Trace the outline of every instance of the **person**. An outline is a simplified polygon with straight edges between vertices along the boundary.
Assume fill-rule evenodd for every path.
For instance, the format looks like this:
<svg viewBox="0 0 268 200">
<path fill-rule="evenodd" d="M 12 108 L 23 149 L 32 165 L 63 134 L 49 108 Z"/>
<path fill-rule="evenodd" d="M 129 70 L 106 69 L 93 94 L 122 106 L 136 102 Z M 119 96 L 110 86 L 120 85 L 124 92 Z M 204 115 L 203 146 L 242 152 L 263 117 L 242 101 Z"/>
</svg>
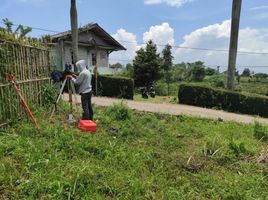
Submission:
<svg viewBox="0 0 268 200">
<path fill-rule="evenodd" d="M 93 120 L 93 111 L 91 103 L 92 91 L 92 87 L 91 83 L 92 75 L 90 71 L 86 68 L 86 64 L 85 60 L 81 60 L 76 63 L 76 66 L 80 72 L 78 76 L 74 75 L 68 75 L 68 78 L 72 80 L 73 81 L 75 85 L 79 86 L 79 88 L 78 92 L 81 96 L 81 100 L 83 112 L 82 120 Z"/>
</svg>

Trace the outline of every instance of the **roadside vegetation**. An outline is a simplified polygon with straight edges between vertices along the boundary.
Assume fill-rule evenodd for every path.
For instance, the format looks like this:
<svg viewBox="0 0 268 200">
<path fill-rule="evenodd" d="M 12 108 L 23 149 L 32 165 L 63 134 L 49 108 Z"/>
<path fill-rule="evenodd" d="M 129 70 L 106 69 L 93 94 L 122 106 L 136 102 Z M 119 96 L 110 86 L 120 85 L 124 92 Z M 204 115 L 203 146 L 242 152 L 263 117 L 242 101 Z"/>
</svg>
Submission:
<svg viewBox="0 0 268 200">
<path fill-rule="evenodd" d="M 39 120 L 42 126 L 40 132 L 24 119 L 14 126 L 0 132 L 0 199 L 265 199 L 268 195 L 268 147 L 267 143 L 268 127 L 259 124 L 247 125 L 187 117 L 135 112 L 129 109 L 122 104 L 107 108 L 95 107 L 95 119 L 98 125 L 98 130 L 96 134 L 81 133 L 78 129 L 65 124 L 66 115 L 68 108 L 64 103 L 58 114 L 54 116 L 52 124 L 46 121 L 47 113 L 39 109 Z"/>
<path fill-rule="evenodd" d="M 208 86 L 214 88 L 222 89 L 226 89 L 227 76 L 226 72 L 219 72 L 216 70 L 205 66 L 203 62 L 199 61 L 192 63 L 187 63 L 173 64 L 168 73 L 169 77 L 167 79 L 167 75 L 164 70 L 159 74 L 162 74 L 158 80 L 153 81 L 153 86 L 155 91 L 156 97 L 163 99 L 165 103 L 170 103 L 169 99 L 173 99 L 178 97 L 178 89 L 181 84 L 192 83 L 203 86 Z M 249 93 L 261 95 L 266 96 L 268 95 L 268 74 L 263 73 L 259 73 L 253 74 L 253 72 L 246 68 L 242 73 L 236 72 L 235 82 L 235 92 Z M 122 74 L 124 76 L 134 78 L 133 71 L 133 66 L 129 63 L 125 69 L 121 64 Z M 149 102 L 159 102 L 152 98 L 146 99 L 138 98 L 141 96 L 141 92 L 138 87 L 136 87 L 134 99 Z"/>
</svg>

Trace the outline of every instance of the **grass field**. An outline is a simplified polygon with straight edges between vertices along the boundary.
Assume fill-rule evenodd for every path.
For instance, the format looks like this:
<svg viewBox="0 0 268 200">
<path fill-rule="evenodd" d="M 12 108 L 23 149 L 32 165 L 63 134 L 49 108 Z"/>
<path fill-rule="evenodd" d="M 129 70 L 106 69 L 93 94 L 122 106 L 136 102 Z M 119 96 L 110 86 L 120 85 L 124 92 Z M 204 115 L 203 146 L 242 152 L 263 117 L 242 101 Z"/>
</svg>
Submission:
<svg viewBox="0 0 268 200">
<path fill-rule="evenodd" d="M 95 119 L 98 123 L 98 132 L 94 135 L 82 133 L 75 128 L 66 125 L 61 121 L 66 117 L 62 114 L 57 115 L 51 124 L 46 121 L 46 114 L 39 114 L 43 116 L 41 122 L 43 129 L 39 131 L 26 121 L 22 121 L 13 127 L 0 132 L 0 199 L 155 199 L 240 199 L 267 199 L 268 193 L 268 183 L 267 148 L 267 127 L 262 127 L 258 125 L 246 125 L 179 116 L 174 116 L 146 113 L 136 113 L 121 105 L 116 105 L 109 108 L 103 108 L 95 107 Z"/>
</svg>

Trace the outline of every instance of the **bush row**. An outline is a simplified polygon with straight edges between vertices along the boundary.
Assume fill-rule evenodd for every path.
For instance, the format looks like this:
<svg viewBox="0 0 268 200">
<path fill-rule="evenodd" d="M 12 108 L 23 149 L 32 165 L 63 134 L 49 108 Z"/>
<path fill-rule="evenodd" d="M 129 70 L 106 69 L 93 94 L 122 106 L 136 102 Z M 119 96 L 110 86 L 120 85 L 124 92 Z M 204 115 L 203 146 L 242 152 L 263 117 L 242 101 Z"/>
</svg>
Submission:
<svg viewBox="0 0 268 200">
<path fill-rule="evenodd" d="M 268 117 L 268 98 L 260 95 L 246 94 L 219 89 L 215 89 L 210 87 L 192 84 L 181 84 L 179 87 L 178 97 L 180 103 L 185 104 L 198 106 L 203 107 L 211 108 L 216 107 L 227 111 L 240 113 L 247 114 L 258 115 L 264 117 Z"/>
<path fill-rule="evenodd" d="M 99 75 L 97 78 L 98 82 L 98 86 L 97 90 L 98 95 L 102 96 L 113 97 L 128 99 L 133 99 L 134 93 L 134 83 L 133 79 L 128 78 L 124 77 L 108 76 Z M 92 76 L 92 88 L 95 94 L 95 76 Z"/>
</svg>

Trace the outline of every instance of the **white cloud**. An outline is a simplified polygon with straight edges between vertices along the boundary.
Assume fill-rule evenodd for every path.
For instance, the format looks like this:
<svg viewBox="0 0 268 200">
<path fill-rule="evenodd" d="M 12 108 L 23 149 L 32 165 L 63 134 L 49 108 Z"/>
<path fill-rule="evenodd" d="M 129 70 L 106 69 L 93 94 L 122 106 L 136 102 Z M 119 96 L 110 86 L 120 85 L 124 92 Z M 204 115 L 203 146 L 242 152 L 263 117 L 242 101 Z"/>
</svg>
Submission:
<svg viewBox="0 0 268 200">
<path fill-rule="evenodd" d="M 198 29 L 189 34 L 184 37 L 184 42 L 179 46 L 186 47 L 192 47 L 212 49 L 216 48 L 217 49 L 227 49 L 228 44 L 228 40 L 230 33 L 230 20 L 226 20 L 220 24 L 209 25 L 209 26 Z M 202 51 L 179 48 L 176 50 L 175 57 L 177 62 L 190 62 L 198 60 L 205 61 L 210 64 L 214 63 L 214 57 L 218 62 L 214 64 L 218 65 L 217 63 L 222 63 L 226 60 L 225 58 L 226 54 L 221 52 Z"/>
<path fill-rule="evenodd" d="M 110 55 L 110 63 L 114 63 L 119 62 L 124 63 L 131 62 L 135 57 L 137 49 L 138 51 L 141 47 L 145 47 L 145 45 L 139 45 L 137 41 L 136 35 L 132 33 L 130 33 L 123 29 L 119 29 L 116 34 L 112 35 L 113 37 L 125 47 L 126 47 L 127 51 L 123 51 L 115 52 Z M 150 40 L 152 40 L 157 44 L 161 44 L 165 45 L 168 44 L 173 45 L 175 44 L 174 35 L 174 30 L 170 27 L 168 23 L 162 23 L 164 24 L 153 26 L 151 26 L 149 30 L 143 34 L 143 42 L 146 43 Z M 161 52 L 164 47 L 165 46 L 158 46 L 158 52 Z"/>
<path fill-rule="evenodd" d="M 224 50 L 222 51 L 205 51 L 180 48 L 173 48 L 173 55 L 175 58 L 174 63 L 187 62 L 193 62 L 199 60 L 204 61 L 207 66 L 228 66 L 228 52 L 230 37 L 230 29 L 231 23 L 229 19 L 220 23 L 211 25 L 195 30 L 187 35 L 185 35 L 181 44 L 176 46 L 187 47 L 193 47 L 207 49 L 211 49 Z M 249 27 L 240 30 L 239 37 L 238 51 L 243 52 L 261 52 L 265 53 L 268 52 L 268 29 L 254 29 Z M 129 62 L 135 58 L 135 52 L 142 46 L 138 46 L 136 34 L 130 33 L 123 29 L 120 29 L 112 36 L 126 47 L 127 51 L 121 51 L 111 54 L 111 63 L 119 62 L 121 60 L 128 60 Z M 149 30 L 143 34 L 143 41 L 146 42 L 151 39 L 157 44 L 166 44 L 168 43 L 175 46 L 174 34 L 175 35 L 173 28 L 167 23 L 164 23 L 160 25 L 151 26 Z M 239 52 L 237 59 L 237 66 L 268 66 L 268 54 L 240 54 Z M 162 46 L 158 46 L 159 53 L 163 48 Z M 120 62 L 124 64 L 128 62 Z M 263 68 L 259 68 L 259 70 L 263 70 Z M 129 42 L 122 42 L 127 41 Z"/>
<path fill-rule="evenodd" d="M 165 22 L 160 25 L 152 26 L 150 27 L 149 31 L 144 33 L 143 35 L 143 39 L 144 43 L 146 43 L 150 40 L 154 40 L 152 41 L 157 44 L 164 45 L 168 44 L 173 45 L 175 44 L 174 35 L 174 30 L 171 28 L 169 24 Z M 165 47 L 158 46 L 158 50 L 159 52 Z"/>
<path fill-rule="evenodd" d="M 110 55 L 110 63 L 115 63 L 119 62 L 122 63 L 126 63 L 130 62 L 134 59 L 136 52 L 139 48 L 139 46 L 137 42 L 136 35 L 132 34 L 134 33 L 127 32 L 127 31 L 123 29 L 119 29 L 116 34 L 112 35 L 113 37 L 127 49 L 126 51 L 122 51 L 114 52 Z"/>
<path fill-rule="evenodd" d="M 148 32 L 145 32 L 143 35 L 143 40 L 145 43 L 149 41 L 149 40 L 153 40 L 155 43 L 160 44 L 167 44 L 174 45 L 175 41 L 174 40 L 174 31 L 170 26 L 168 23 L 165 22 L 160 25 L 151 26 Z"/>
<path fill-rule="evenodd" d="M 262 12 L 264 13 L 259 13 L 254 16 L 253 19 L 260 20 L 267 20 L 268 18 L 268 12 Z"/>
<path fill-rule="evenodd" d="M 264 5 L 263 6 L 253 7 L 249 9 L 251 10 L 259 10 L 268 9 L 268 5 Z"/>
<path fill-rule="evenodd" d="M 197 47 L 202 48 L 215 49 L 228 50 L 229 46 L 230 34 L 230 20 L 226 20 L 220 24 L 216 24 L 201 28 L 196 30 L 189 34 L 184 37 L 184 42 L 179 46 L 190 47 Z M 268 29 L 258 29 L 246 28 L 240 30 L 239 36 L 238 51 L 255 52 L 268 52 Z M 175 57 L 177 62 L 192 62 L 198 60 L 204 61 L 206 64 L 215 66 L 218 65 L 223 66 L 227 66 L 228 62 L 228 52 L 210 51 L 200 51 L 180 48 L 176 50 Z M 237 65 L 242 66 L 249 66 L 268 65 L 268 55 L 248 54 L 238 54 L 237 61 Z"/>
<path fill-rule="evenodd" d="M 169 6 L 180 7 L 184 4 L 190 2 L 194 1 L 192 0 L 144 0 L 144 3 L 149 5 L 154 4 L 161 4 L 163 3 L 169 5 Z"/>
</svg>

